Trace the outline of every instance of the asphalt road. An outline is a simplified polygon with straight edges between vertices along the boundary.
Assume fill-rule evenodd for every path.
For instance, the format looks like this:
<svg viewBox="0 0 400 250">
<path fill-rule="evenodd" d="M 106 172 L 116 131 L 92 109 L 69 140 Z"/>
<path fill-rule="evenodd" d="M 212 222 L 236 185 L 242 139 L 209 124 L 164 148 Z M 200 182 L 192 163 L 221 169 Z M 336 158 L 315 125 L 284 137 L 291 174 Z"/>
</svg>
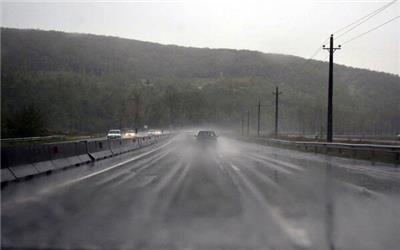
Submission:
<svg viewBox="0 0 400 250">
<path fill-rule="evenodd" d="M 221 137 L 216 146 L 199 144 L 192 135 L 182 134 L 169 140 L 129 154 L 85 166 L 7 186 L 2 191 L 1 215 L 2 223 L 2 248 L 31 249 L 195 249 L 351 249 L 400 249 L 400 169 L 388 165 L 293 151 L 242 142 Z"/>
</svg>

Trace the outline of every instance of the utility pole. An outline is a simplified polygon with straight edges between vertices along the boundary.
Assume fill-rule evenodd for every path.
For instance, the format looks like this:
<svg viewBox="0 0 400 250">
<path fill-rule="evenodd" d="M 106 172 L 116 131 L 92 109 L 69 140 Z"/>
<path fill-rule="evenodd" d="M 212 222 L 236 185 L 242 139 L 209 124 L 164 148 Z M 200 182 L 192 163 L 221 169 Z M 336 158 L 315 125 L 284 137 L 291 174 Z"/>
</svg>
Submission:
<svg viewBox="0 0 400 250">
<path fill-rule="evenodd" d="M 244 136 L 244 115 L 242 112 L 241 123 L 241 135 Z"/>
<path fill-rule="evenodd" d="M 274 135 L 275 133 L 275 138 L 279 137 L 278 136 L 278 116 L 279 100 L 279 95 L 283 93 L 281 92 L 279 92 L 279 87 L 276 86 L 275 92 L 272 93 L 275 94 L 275 131 Z"/>
<path fill-rule="evenodd" d="M 257 123 L 258 121 L 257 126 L 257 137 L 261 136 L 260 135 L 260 114 L 261 104 L 259 100 L 258 105 L 258 118 Z"/>
<path fill-rule="evenodd" d="M 251 135 L 250 134 L 250 110 L 248 110 L 247 113 L 247 136 Z"/>
<path fill-rule="evenodd" d="M 328 105 L 327 124 L 327 142 L 332 142 L 333 138 L 333 55 L 335 51 L 341 48 L 340 44 L 337 49 L 334 46 L 334 42 L 333 33 L 330 37 L 330 47 L 326 49 L 324 44 L 322 49 L 329 50 L 329 76 L 328 97 Z"/>
</svg>

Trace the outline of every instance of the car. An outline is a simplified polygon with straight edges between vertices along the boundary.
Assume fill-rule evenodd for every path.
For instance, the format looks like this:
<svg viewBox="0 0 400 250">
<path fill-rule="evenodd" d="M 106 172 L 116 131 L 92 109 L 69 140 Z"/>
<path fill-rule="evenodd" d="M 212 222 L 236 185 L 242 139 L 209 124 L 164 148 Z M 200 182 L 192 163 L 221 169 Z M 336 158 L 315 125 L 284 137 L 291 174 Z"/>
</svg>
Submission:
<svg viewBox="0 0 400 250">
<path fill-rule="evenodd" d="M 157 130 L 151 129 L 153 130 L 149 130 L 148 133 L 150 135 L 161 135 L 162 133 L 162 131 L 161 130 Z"/>
<path fill-rule="evenodd" d="M 213 143 L 217 142 L 217 137 L 218 137 L 214 131 L 209 131 L 211 130 L 205 131 L 205 130 L 203 131 L 199 131 L 197 135 L 196 136 L 197 141 L 202 142 L 209 143 Z"/>
<path fill-rule="evenodd" d="M 136 134 L 134 130 L 126 130 L 123 135 L 123 138 L 135 138 L 136 136 Z"/>
<path fill-rule="evenodd" d="M 111 131 L 110 129 L 107 135 L 107 138 L 110 139 L 121 139 L 122 137 L 121 130 L 117 129 L 112 129 Z"/>
</svg>

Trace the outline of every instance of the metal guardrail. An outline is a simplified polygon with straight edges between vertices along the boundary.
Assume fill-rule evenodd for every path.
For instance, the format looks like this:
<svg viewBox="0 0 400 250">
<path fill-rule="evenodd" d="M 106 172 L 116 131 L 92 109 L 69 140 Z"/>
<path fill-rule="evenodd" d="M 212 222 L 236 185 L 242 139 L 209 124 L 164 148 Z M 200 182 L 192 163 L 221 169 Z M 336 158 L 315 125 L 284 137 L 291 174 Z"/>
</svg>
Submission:
<svg viewBox="0 0 400 250">
<path fill-rule="evenodd" d="M 341 141 L 347 143 L 358 143 L 356 144 L 363 143 L 373 144 L 390 145 L 400 145 L 400 135 L 381 136 L 365 135 L 335 135 L 333 139 L 333 141 Z M 300 140 L 304 139 L 313 141 L 314 140 L 318 140 L 323 139 L 319 136 L 321 135 L 302 134 L 298 133 L 300 134 L 281 134 L 283 141 L 285 137 L 289 140 Z"/>
<path fill-rule="evenodd" d="M 289 141 L 273 139 L 269 139 L 269 141 L 277 143 L 288 144 L 294 144 L 306 146 L 313 146 L 338 149 L 340 148 L 344 149 L 365 150 L 371 150 L 387 152 L 399 152 L 400 154 L 400 146 L 387 145 L 375 144 L 361 144 L 339 143 L 334 143 L 312 142 Z"/>
<path fill-rule="evenodd" d="M 66 136 L 64 135 L 52 135 L 54 136 L 37 137 L 33 137 L 15 138 L 9 138 L 1 139 L 1 142 L 22 142 L 39 141 L 52 140 L 59 139 L 61 140 L 66 138 Z"/>
<path fill-rule="evenodd" d="M 398 164 L 400 163 L 400 146 L 392 145 L 366 144 L 337 143 L 316 142 L 302 141 L 291 141 L 274 139 L 262 138 L 252 138 L 258 142 L 261 142 L 271 146 L 284 146 L 293 148 L 302 149 L 307 151 L 310 150 L 316 153 L 339 153 L 340 155 L 366 159 L 375 160 L 375 159 L 393 163 Z M 367 153 L 369 157 L 363 156 L 365 157 L 360 157 L 359 152 Z M 348 155 L 345 155 L 346 152 L 352 154 Z"/>
<path fill-rule="evenodd" d="M 395 141 L 400 139 L 400 135 L 393 134 L 387 135 L 370 135 L 350 134 L 335 134 L 334 138 L 339 139 L 361 139 L 370 140 L 368 139 L 377 140 L 391 140 Z M 311 139 L 315 139 L 316 136 L 320 137 L 322 135 L 318 134 L 314 134 L 294 133 L 281 133 L 279 134 L 284 136 L 291 137 L 302 137 Z"/>
</svg>

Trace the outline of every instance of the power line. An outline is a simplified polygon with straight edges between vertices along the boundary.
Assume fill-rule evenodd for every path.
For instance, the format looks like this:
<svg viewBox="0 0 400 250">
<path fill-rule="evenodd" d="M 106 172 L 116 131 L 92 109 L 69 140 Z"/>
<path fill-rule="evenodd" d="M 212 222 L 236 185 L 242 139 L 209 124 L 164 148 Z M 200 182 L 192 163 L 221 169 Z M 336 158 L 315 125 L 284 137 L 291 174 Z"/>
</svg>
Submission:
<svg viewBox="0 0 400 250">
<path fill-rule="evenodd" d="M 308 59 L 309 60 L 313 59 L 316 55 L 318 55 L 321 50 L 322 52 L 322 48 L 321 45 L 322 45 L 328 41 L 329 40 L 329 36 L 323 43 L 322 41 L 322 44 L 318 46 L 318 47 L 315 51 Z"/>
<path fill-rule="evenodd" d="M 373 11 L 368 14 L 345 26 L 339 29 L 332 34 L 336 34 L 340 32 L 343 32 L 336 36 L 336 40 L 337 39 L 341 37 L 367 21 L 398 1 L 399 0 L 394 0 Z M 313 59 L 313 58 L 319 54 L 322 50 L 321 46 L 319 46 L 315 51 L 308 59 L 309 60 Z M 329 42 L 329 37 L 322 43 L 323 44 L 325 44 L 328 40 Z M 347 30 L 346 31 L 347 28 L 351 28 Z"/>
<path fill-rule="evenodd" d="M 341 33 L 336 37 L 337 39 L 341 37 L 367 21 L 398 1 L 399 0 L 394 0 L 390 2 L 362 17 L 358 19 L 350 24 L 343 27 L 334 32 L 333 34 L 336 34 L 342 31 L 345 31 Z M 315 51 L 308 59 L 309 60 L 313 59 L 313 58 L 319 54 L 322 50 L 321 46 L 319 46 Z M 325 44 L 329 39 L 329 36 L 328 38 L 321 44 Z M 350 27 L 352 27 L 350 29 L 346 30 L 346 29 Z M 377 27 L 373 29 L 376 29 L 380 27 Z"/>
<path fill-rule="evenodd" d="M 398 0 L 394 0 L 383 6 L 364 16 L 358 19 L 350 24 L 343 27 L 333 33 L 334 34 L 336 34 L 344 30 L 346 30 L 345 31 L 341 33 L 336 36 L 337 40 L 340 36 L 341 37 L 346 34 L 360 25 L 364 23 L 384 10 L 395 3 Z M 346 29 L 350 27 L 352 27 L 351 28 L 347 30 Z"/>
<path fill-rule="evenodd" d="M 381 12 L 399 0 L 394 0 L 390 2 L 377 9 L 362 17 L 351 23 L 350 24 L 343 27 L 334 32 L 333 34 L 336 34 L 342 31 L 344 31 L 335 38 L 338 38 L 346 34 L 360 25 L 368 20 Z M 329 36 L 311 55 L 311 56 L 307 58 L 307 62 L 311 60 L 319 54 L 322 50 L 321 45 L 325 44 L 328 40 L 329 42 Z M 345 30 L 350 27 L 352 27 L 348 30 Z M 356 25 L 353 27 L 351 26 Z"/>
<path fill-rule="evenodd" d="M 342 45 L 346 44 L 365 35 L 373 31 L 378 29 L 383 26 L 399 18 L 400 18 L 400 16 L 397 16 L 393 18 L 373 28 L 354 37 L 342 43 Z"/>
<path fill-rule="evenodd" d="M 318 55 L 321 50 L 322 52 L 322 49 L 320 45 L 318 48 L 308 59 L 309 60 L 313 59 L 316 55 Z"/>
<path fill-rule="evenodd" d="M 375 16 L 388 7 L 392 4 L 396 2 L 398 0 L 394 0 L 396 1 L 393 1 L 387 5 L 379 11 L 372 15 L 368 17 L 364 20 L 359 23 L 346 31 L 340 34 L 336 37 L 337 39 L 341 37 L 349 32 L 353 30 L 370 19 Z"/>
</svg>

